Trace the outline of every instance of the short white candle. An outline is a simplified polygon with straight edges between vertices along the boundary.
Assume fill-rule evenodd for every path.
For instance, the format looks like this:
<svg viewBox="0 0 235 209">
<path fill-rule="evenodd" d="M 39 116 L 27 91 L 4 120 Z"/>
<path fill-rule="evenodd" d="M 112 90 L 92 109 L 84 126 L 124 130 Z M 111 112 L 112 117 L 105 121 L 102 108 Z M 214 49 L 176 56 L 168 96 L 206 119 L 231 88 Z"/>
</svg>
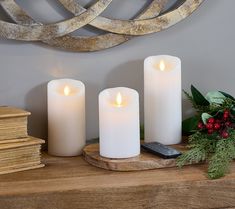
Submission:
<svg viewBox="0 0 235 209">
<path fill-rule="evenodd" d="M 111 158 L 128 158 L 138 156 L 140 153 L 140 136 L 139 107 L 139 97 L 138 92 L 129 88 L 119 87 L 117 88 L 107 89 L 101 92 L 99 96 L 99 114 L 100 136 L 100 155 L 104 157 Z"/>
<path fill-rule="evenodd" d="M 181 132 L 182 128 L 182 118 L 181 81 L 181 60 L 176 57 L 165 55 L 159 56 L 152 56 L 145 59 L 144 66 L 144 108 L 145 118 L 144 122 L 145 126 L 145 142 L 152 142 L 156 141 L 168 145 L 173 144 L 177 144 L 181 142 L 182 134 Z"/>
<path fill-rule="evenodd" d="M 86 141 L 85 132 L 85 88 L 84 84 L 80 81 L 69 79 L 61 79 L 57 80 L 54 80 L 48 83 L 48 148 L 49 154 L 57 156 L 75 156 L 81 154 Z"/>
</svg>

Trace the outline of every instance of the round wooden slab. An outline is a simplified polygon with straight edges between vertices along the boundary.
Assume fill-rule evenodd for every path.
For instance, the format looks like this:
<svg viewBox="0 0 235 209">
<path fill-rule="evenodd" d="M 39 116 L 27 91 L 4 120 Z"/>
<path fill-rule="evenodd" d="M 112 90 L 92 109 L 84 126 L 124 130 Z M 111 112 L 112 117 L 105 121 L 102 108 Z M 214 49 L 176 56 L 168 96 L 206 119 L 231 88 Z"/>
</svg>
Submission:
<svg viewBox="0 0 235 209">
<path fill-rule="evenodd" d="M 135 171 L 146 170 L 164 168 L 175 167 L 176 165 L 176 159 L 163 159 L 157 156 L 142 150 L 142 151 L 140 155 L 136 157 L 123 159 L 119 159 L 107 158 L 100 156 L 99 151 L 99 144 L 90 144 L 85 147 L 83 151 L 83 155 L 86 161 L 90 164 L 97 167 L 109 170 L 116 171 Z M 185 146 L 181 145 L 175 145 L 174 148 L 175 148 L 182 152 L 186 150 Z"/>
</svg>

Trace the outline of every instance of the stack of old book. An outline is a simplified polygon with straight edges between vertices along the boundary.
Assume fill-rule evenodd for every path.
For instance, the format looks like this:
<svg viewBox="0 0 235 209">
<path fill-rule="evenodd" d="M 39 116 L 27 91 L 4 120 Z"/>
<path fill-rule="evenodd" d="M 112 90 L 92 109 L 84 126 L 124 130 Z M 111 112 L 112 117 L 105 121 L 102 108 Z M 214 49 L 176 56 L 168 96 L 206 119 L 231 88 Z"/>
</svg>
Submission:
<svg viewBox="0 0 235 209">
<path fill-rule="evenodd" d="M 9 107 L 0 107 L 0 174 L 4 174 L 32 169 L 39 168 L 45 166 L 41 162 L 41 146 L 44 142 L 44 140 L 28 136 L 27 129 L 27 121 L 30 114 L 29 112 L 20 109 Z"/>
</svg>

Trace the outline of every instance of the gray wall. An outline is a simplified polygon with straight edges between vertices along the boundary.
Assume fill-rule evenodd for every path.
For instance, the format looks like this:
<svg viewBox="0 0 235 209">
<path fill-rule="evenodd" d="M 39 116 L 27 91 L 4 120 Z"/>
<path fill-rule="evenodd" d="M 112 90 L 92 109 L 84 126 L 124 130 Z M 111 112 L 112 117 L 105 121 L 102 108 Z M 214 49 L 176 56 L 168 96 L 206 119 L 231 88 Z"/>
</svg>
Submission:
<svg viewBox="0 0 235 209">
<path fill-rule="evenodd" d="M 87 134 L 88 139 L 98 136 L 98 93 L 103 89 L 108 87 L 125 86 L 137 89 L 141 95 L 141 117 L 143 120 L 143 62 L 144 58 L 150 55 L 167 54 L 179 56 L 182 60 L 183 84 L 183 88 L 187 90 L 192 82 L 204 92 L 208 90 L 220 89 L 235 94 L 235 87 L 234 83 L 235 77 L 235 40 L 235 28 L 233 22 L 234 16 L 235 0 L 206 0 L 204 4 L 190 17 L 173 27 L 165 31 L 155 34 L 136 38 L 121 46 L 103 51 L 92 53 L 73 53 L 61 51 L 49 48 L 39 44 L 17 42 L 15 41 L 0 40 L 0 105 L 10 105 L 25 108 L 33 113 L 30 119 L 30 133 L 35 136 L 46 137 L 47 116 L 46 103 L 46 83 L 52 79 L 68 77 L 81 80 L 86 84 Z M 67 15 L 63 10 L 56 6 L 56 0 L 43 0 L 39 1 L 21 0 L 17 1 L 33 16 L 41 21 L 46 22 L 45 20 L 56 21 Z M 114 2 L 109 10 L 105 14 L 109 16 L 120 17 L 130 17 L 147 2 L 142 0 L 132 1 L 124 0 L 120 1 L 114 0 Z M 188 115 L 191 111 L 188 103 L 184 101 L 184 116 Z M 83 30 L 79 30 L 79 34 L 87 33 Z"/>
</svg>

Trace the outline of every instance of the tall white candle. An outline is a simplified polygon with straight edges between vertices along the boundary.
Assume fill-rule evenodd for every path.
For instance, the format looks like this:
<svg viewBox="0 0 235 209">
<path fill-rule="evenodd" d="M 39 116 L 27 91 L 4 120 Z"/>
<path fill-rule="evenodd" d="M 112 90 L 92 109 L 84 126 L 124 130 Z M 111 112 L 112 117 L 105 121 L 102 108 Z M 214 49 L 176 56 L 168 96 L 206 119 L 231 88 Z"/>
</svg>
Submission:
<svg viewBox="0 0 235 209">
<path fill-rule="evenodd" d="M 78 155 L 82 153 L 82 149 L 85 145 L 86 140 L 85 133 L 85 88 L 84 84 L 80 81 L 69 79 L 60 79 L 58 80 L 54 80 L 48 83 L 48 148 L 49 154 L 57 156 L 74 156 Z"/>
<path fill-rule="evenodd" d="M 152 142 L 156 141 L 162 143 L 166 145 L 177 144 L 181 142 L 182 117 L 181 84 L 181 60 L 176 57 L 165 55 L 159 56 L 152 56 L 145 59 L 144 66 L 144 102 L 145 118 L 144 122 L 145 126 L 145 142 Z"/>
<path fill-rule="evenodd" d="M 140 134 L 139 127 L 140 129 L 139 116 L 139 97 L 138 92 L 132 89 L 121 87 L 113 88 L 102 91 L 99 96 L 99 113 L 100 135 L 100 155 L 104 157 L 111 158 L 126 158 L 138 156 L 140 153 Z"/>
</svg>

